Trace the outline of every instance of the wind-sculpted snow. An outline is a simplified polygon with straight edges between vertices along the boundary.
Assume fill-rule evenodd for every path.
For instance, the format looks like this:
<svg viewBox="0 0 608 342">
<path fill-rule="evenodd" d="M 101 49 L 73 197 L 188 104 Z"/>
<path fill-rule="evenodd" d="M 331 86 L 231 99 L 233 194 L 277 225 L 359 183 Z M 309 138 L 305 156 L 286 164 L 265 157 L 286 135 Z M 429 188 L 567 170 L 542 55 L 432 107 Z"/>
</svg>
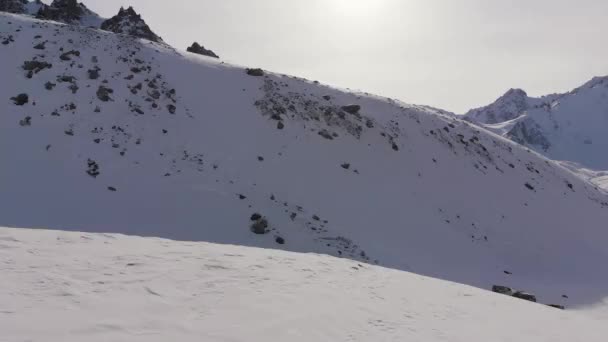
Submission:
<svg viewBox="0 0 608 342">
<path fill-rule="evenodd" d="M 320 253 L 405 270 L 488 289 L 497 284 L 534 293 L 542 303 L 562 304 L 569 308 L 600 302 L 607 295 L 608 275 L 600 269 L 608 254 L 608 197 L 556 163 L 441 110 L 338 89 L 297 78 L 222 63 L 216 59 L 179 52 L 166 45 L 104 31 L 37 20 L 15 15 L 0 13 L 0 46 L 0 71 L 8 81 L 0 83 L 0 225 L 116 233 Z"/>
<path fill-rule="evenodd" d="M 588 342 L 603 342 L 608 332 L 602 312 L 565 311 L 470 287 L 352 261 L 325 256 L 203 243 L 185 243 L 166 240 L 113 235 L 0 228 L 0 327 L 3 341 L 91 342 L 124 341 L 136 342 L 199 341 L 307 342 L 312 341 L 492 341 L 569 342 L 577 340 Z"/>
</svg>

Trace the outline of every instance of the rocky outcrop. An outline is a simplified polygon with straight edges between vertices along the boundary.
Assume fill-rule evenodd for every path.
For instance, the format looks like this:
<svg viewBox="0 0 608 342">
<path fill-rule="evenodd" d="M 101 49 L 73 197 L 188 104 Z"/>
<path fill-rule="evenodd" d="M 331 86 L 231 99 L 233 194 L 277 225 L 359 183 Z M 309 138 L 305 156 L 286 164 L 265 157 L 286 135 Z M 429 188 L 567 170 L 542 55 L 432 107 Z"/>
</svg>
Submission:
<svg viewBox="0 0 608 342">
<path fill-rule="evenodd" d="M 117 15 L 103 22 L 100 28 L 104 30 L 120 34 L 125 34 L 131 36 L 148 40 L 159 43 L 163 42 L 162 38 L 154 33 L 141 17 L 132 7 L 125 9 L 121 7 Z"/>
<path fill-rule="evenodd" d="M 511 130 L 507 133 L 507 137 L 514 141 L 518 143 L 526 146 L 530 146 L 539 148 L 543 151 L 547 151 L 551 147 L 550 143 L 543 133 L 542 128 L 532 120 L 523 120 L 516 123 Z"/>
<path fill-rule="evenodd" d="M 42 5 L 37 13 L 36 17 L 40 19 L 51 20 L 72 24 L 80 23 L 85 16 L 94 15 L 85 5 L 74 0 L 54 0 L 50 6 Z"/>
<path fill-rule="evenodd" d="M 509 296 L 513 294 L 513 290 L 510 288 L 505 286 L 499 285 L 495 285 L 491 288 L 493 292 L 502 294 L 509 295 Z"/>
<path fill-rule="evenodd" d="M 211 50 L 206 49 L 202 46 L 196 42 L 194 42 L 191 46 L 187 48 L 187 51 L 193 53 L 197 54 L 214 58 L 218 58 L 220 57 Z"/>
<path fill-rule="evenodd" d="M 18 14 L 25 13 L 26 10 L 25 5 L 29 2 L 26 0 L 0 0 L 0 11 L 5 12 L 14 13 Z"/>
<path fill-rule="evenodd" d="M 529 301 L 533 302 L 537 302 L 536 296 L 532 294 L 526 292 L 520 291 L 518 291 L 513 294 L 513 297 Z"/>
</svg>

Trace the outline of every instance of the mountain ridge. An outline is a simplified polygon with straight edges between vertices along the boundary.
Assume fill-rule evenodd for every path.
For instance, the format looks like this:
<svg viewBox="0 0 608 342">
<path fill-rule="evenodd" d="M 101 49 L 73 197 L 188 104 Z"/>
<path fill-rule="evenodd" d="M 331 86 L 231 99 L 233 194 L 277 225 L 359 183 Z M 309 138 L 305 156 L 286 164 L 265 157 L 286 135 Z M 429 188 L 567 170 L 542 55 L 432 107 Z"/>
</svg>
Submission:
<svg viewBox="0 0 608 342">
<path fill-rule="evenodd" d="M 608 129 L 608 76 L 596 77 L 571 91 L 561 94 L 553 94 L 538 98 L 530 97 L 522 91 L 515 97 L 509 92 L 490 105 L 469 111 L 463 116 L 466 120 L 483 126 L 498 134 L 530 148 L 555 160 L 574 162 L 596 170 L 608 170 L 608 158 L 604 152 L 608 146 L 608 141 L 603 133 Z"/>
</svg>

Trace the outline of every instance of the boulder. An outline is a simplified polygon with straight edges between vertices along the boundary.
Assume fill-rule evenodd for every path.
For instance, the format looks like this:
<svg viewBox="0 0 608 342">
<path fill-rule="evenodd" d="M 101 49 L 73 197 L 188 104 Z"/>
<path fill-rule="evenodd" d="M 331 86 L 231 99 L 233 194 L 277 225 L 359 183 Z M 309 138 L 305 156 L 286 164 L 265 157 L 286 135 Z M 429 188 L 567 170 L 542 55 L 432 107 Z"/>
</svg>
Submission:
<svg viewBox="0 0 608 342">
<path fill-rule="evenodd" d="M 99 86 L 99 87 L 96 94 L 99 100 L 106 102 L 111 100 L 110 95 L 111 94 L 113 93 L 113 90 L 109 88 L 103 87 L 105 86 Z"/>
<path fill-rule="evenodd" d="M 264 76 L 265 74 L 263 70 L 259 68 L 247 68 L 246 71 L 247 75 L 258 77 Z"/>
<path fill-rule="evenodd" d="M 511 288 L 504 286 L 499 285 L 495 285 L 491 288 L 493 292 L 507 295 L 513 295 L 513 291 Z"/>
<path fill-rule="evenodd" d="M 518 291 L 513 294 L 513 297 L 529 301 L 533 302 L 537 302 L 536 296 L 535 296 L 532 294 L 521 291 Z"/>
<path fill-rule="evenodd" d="M 220 57 L 211 50 L 206 49 L 202 46 L 196 42 L 194 42 L 191 46 L 187 48 L 187 51 L 193 53 L 197 54 L 214 58 L 218 58 Z"/>
<path fill-rule="evenodd" d="M 252 232 L 259 235 L 262 235 L 267 233 L 268 223 L 267 219 L 266 219 L 262 217 L 262 218 L 257 219 L 250 227 Z"/>
<path fill-rule="evenodd" d="M 341 109 L 345 112 L 351 114 L 358 114 L 361 109 L 361 106 L 359 105 L 345 105 L 347 106 L 342 106 Z"/>
<path fill-rule="evenodd" d="M 29 102 L 29 97 L 27 94 L 23 93 L 11 98 L 15 105 L 22 106 L 27 103 Z"/>
</svg>

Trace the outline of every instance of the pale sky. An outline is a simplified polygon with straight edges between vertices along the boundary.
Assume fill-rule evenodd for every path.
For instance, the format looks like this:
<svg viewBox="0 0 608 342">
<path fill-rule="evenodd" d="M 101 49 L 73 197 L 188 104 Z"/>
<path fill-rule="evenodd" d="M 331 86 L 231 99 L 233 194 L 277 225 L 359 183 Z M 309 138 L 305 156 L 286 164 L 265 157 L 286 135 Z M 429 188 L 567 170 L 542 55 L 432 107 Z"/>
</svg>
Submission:
<svg viewBox="0 0 608 342">
<path fill-rule="evenodd" d="M 304 77 L 341 87 L 361 90 L 413 103 L 430 105 L 459 113 L 491 102 L 511 87 L 524 88 L 531 96 L 568 91 L 595 76 L 608 74 L 608 0 L 185 0 L 83 0 L 87 6 L 105 17 L 114 15 L 120 6 L 134 6 L 156 33 L 175 48 L 184 49 L 195 40 L 216 52 L 226 61 Z"/>
</svg>

